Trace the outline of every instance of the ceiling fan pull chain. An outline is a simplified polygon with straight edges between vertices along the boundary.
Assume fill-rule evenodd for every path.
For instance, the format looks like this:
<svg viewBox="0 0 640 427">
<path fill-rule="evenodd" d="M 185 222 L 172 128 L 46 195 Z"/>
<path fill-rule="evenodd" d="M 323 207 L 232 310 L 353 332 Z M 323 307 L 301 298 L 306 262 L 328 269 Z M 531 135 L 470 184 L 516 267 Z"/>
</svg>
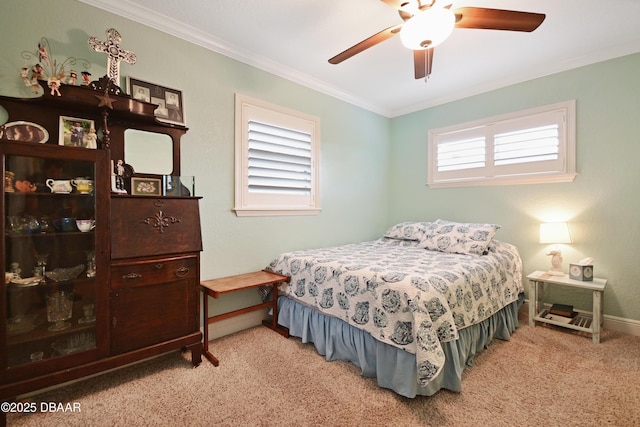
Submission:
<svg viewBox="0 0 640 427">
<path fill-rule="evenodd" d="M 433 55 L 426 54 L 425 57 L 425 69 L 426 71 L 424 79 L 425 83 L 427 83 L 429 78 L 430 78 L 431 70 L 432 62 L 431 64 L 432 56 Z"/>
</svg>

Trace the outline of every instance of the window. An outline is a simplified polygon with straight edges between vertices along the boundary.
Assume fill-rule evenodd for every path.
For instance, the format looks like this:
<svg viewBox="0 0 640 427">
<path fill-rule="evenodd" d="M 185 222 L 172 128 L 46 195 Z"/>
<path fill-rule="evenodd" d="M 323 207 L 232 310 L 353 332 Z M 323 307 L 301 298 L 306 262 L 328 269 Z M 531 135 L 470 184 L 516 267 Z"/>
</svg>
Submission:
<svg viewBox="0 0 640 427">
<path fill-rule="evenodd" d="M 319 168 L 320 126 L 319 118 L 290 110 L 236 94 L 235 141 L 235 211 L 238 216 L 301 215 L 317 214 L 320 210 L 319 195 Z"/>
<path fill-rule="evenodd" d="M 428 184 L 432 188 L 553 182 L 571 182 L 575 177 L 575 100 L 515 113 L 429 131 L 428 143 L 429 147 Z"/>
</svg>

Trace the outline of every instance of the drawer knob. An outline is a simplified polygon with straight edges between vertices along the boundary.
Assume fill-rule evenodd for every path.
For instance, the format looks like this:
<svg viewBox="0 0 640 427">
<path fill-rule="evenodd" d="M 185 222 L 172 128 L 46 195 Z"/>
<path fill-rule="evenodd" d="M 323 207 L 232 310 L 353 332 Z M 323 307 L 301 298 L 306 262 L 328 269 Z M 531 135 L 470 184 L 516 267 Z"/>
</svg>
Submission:
<svg viewBox="0 0 640 427">
<path fill-rule="evenodd" d="M 123 280 L 134 280 L 141 279 L 142 277 L 142 275 L 137 273 L 128 273 L 130 274 L 123 275 Z"/>
<path fill-rule="evenodd" d="M 176 270 L 175 271 L 176 276 L 180 277 L 184 277 L 185 276 L 189 273 L 190 269 L 187 267 L 181 267 Z"/>
</svg>

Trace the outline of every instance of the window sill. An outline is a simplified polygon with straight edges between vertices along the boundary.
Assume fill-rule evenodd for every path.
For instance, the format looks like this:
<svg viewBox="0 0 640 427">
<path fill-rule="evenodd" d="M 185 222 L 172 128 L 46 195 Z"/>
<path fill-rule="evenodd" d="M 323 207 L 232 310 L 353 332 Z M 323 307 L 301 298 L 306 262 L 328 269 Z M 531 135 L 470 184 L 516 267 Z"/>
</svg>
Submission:
<svg viewBox="0 0 640 427">
<path fill-rule="evenodd" d="M 568 173 L 564 174 L 528 176 L 523 176 L 517 177 L 511 176 L 503 178 L 487 178 L 483 179 L 477 178 L 466 180 L 454 180 L 431 183 L 427 183 L 428 188 L 445 188 L 468 187 L 486 186 L 509 185 L 534 184 L 547 183 L 562 183 L 573 182 L 578 174 L 576 173 Z"/>
<path fill-rule="evenodd" d="M 321 209 L 319 208 L 235 208 L 233 210 L 238 217 L 247 217 L 270 216 L 294 216 L 296 215 L 301 216 L 316 215 L 320 213 Z"/>
</svg>

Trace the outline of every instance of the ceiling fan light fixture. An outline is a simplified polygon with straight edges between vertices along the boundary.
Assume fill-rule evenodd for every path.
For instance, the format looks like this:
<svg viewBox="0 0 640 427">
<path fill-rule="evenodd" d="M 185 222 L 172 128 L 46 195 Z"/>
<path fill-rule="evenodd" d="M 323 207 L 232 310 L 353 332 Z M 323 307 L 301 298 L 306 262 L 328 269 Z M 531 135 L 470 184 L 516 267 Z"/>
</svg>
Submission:
<svg viewBox="0 0 640 427">
<path fill-rule="evenodd" d="M 415 15 L 404 24 L 400 32 L 401 41 L 404 46 L 412 50 L 423 50 L 434 47 L 446 40 L 454 29 L 455 23 L 455 15 L 450 9 L 438 7 L 432 7 Z"/>
</svg>

